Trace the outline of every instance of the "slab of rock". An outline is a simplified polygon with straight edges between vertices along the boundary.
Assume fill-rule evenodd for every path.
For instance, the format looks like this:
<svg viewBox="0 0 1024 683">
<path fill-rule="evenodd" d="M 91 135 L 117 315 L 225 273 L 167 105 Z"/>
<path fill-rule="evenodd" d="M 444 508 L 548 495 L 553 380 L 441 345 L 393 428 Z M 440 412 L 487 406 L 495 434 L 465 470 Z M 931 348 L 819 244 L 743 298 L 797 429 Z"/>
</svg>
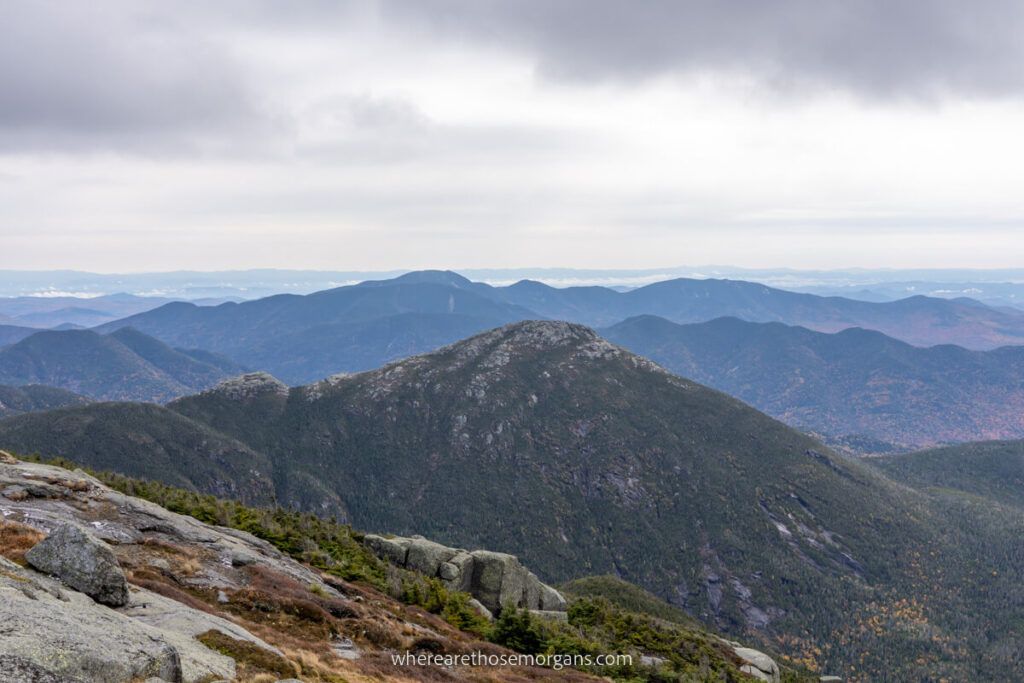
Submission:
<svg viewBox="0 0 1024 683">
<path fill-rule="evenodd" d="M 745 647 L 732 647 L 735 654 L 746 662 L 739 670 L 760 680 L 778 683 L 781 677 L 780 669 L 775 661 L 763 652 Z"/>
<path fill-rule="evenodd" d="M 55 466 L 19 461 L 14 464 L 0 464 L 0 490 L 12 486 L 29 488 L 45 484 L 61 492 L 59 496 L 18 501 L 2 500 L 6 519 L 26 524 L 47 533 L 70 521 L 89 529 L 89 533 L 116 543 L 119 552 L 153 536 L 176 545 L 202 547 L 224 559 L 216 566 L 206 564 L 200 574 L 189 580 L 197 584 L 206 577 L 209 587 L 237 589 L 243 584 L 237 570 L 248 561 L 286 575 L 305 585 L 315 585 L 319 591 L 336 598 L 343 596 L 322 581 L 318 573 L 286 556 L 267 542 L 243 531 L 221 527 L 214 528 L 195 519 L 169 511 L 154 503 L 114 491 L 84 472 L 71 472 Z"/>
<path fill-rule="evenodd" d="M 363 542 L 376 555 L 402 568 L 440 579 L 447 589 L 469 593 L 489 617 L 505 606 L 550 612 L 565 612 L 566 600 L 557 590 L 543 583 L 513 555 L 483 550 L 468 551 L 443 545 L 418 536 L 409 538 L 395 537 L 391 538 L 370 534 L 364 537 Z"/>
<path fill-rule="evenodd" d="M 26 561 L 35 568 L 59 578 L 67 585 L 89 596 L 98 602 L 115 607 L 128 604 L 128 588 L 126 579 L 111 549 L 82 527 L 75 524 L 65 523 L 58 527 L 46 538 L 30 549 L 25 555 Z"/>
<path fill-rule="evenodd" d="M 368 534 L 364 536 L 363 542 L 366 546 L 379 557 L 402 567 L 406 567 L 406 560 L 409 547 L 412 541 L 407 538 L 388 538 L 372 534 Z"/>
<path fill-rule="evenodd" d="M 450 590 L 469 592 L 472 575 L 473 556 L 469 553 L 461 550 L 445 563 L 452 566 L 448 567 L 442 566 L 439 573 L 442 579 Z M 450 579 L 446 577 L 446 573 L 452 575 Z"/>
<path fill-rule="evenodd" d="M 87 683 L 79 678 L 74 678 L 55 674 L 27 659 L 18 656 L 6 654 L 0 654 L 0 681 L 16 681 L 22 683 Z"/>
<path fill-rule="evenodd" d="M 409 544 L 405 567 L 429 576 L 437 576 L 441 565 L 448 562 L 458 551 L 426 539 L 414 537 Z"/>
<path fill-rule="evenodd" d="M 561 593 L 547 584 L 541 584 L 540 595 L 540 609 L 544 611 L 566 611 L 567 607 L 567 601 Z"/>
<path fill-rule="evenodd" d="M 470 607 L 479 614 L 490 620 L 494 619 L 493 613 L 475 598 L 471 598 L 468 602 L 469 607 Z"/>
<path fill-rule="evenodd" d="M 179 653 L 157 630 L 97 603 L 82 593 L 64 589 L 51 578 L 26 570 L 0 557 L 0 641 L 4 663 L 0 663 L 0 672 L 11 670 L 29 672 L 25 678 L 6 677 L 1 680 L 47 681 L 44 673 L 62 681 L 128 681 L 156 676 L 170 683 L 183 682 Z"/>
<path fill-rule="evenodd" d="M 235 639 L 252 643 L 266 650 L 281 655 L 280 651 L 241 627 L 223 618 L 193 608 L 171 599 L 141 588 L 132 587 L 129 604 L 117 611 L 135 620 L 159 630 L 163 638 L 179 652 L 183 677 L 185 681 L 199 680 L 211 676 L 231 680 L 235 678 L 236 669 L 234 660 L 211 650 L 194 638 L 210 630 L 217 630 Z"/>
</svg>

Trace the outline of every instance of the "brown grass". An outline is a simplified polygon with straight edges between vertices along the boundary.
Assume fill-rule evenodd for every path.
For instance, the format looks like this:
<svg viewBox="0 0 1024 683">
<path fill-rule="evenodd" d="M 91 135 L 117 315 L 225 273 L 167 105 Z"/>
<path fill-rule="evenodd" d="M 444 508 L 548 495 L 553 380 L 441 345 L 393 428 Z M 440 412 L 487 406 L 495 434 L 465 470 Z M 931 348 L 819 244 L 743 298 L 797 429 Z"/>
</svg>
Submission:
<svg viewBox="0 0 1024 683">
<path fill-rule="evenodd" d="M 23 566 L 27 566 L 24 556 L 26 552 L 39 542 L 45 538 L 45 534 L 29 526 L 11 521 L 1 521 L 0 526 L 0 555 L 5 557 Z"/>
<path fill-rule="evenodd" d="M 250 642 L 235 639 L 216 630 L 209 630 L 195 637 L 201 642 L 208 647 L 235 660 L 238 670 L 238 677 L 247 679 L 261 673 L 274 674 L 281 678 L 294 677 L 300 673 L 296 665 L 282 657 Z"/>
<path fill-rule="evenodd" d="M 195 589 L 187 589 L 161 573 L 148 568 L 138 568 L 125 573 L 128 582 L 201 611 L 220 616 L 222 615 L 212 604 L 215 600 L 215 593 L 211 590 L 207 590 L 205 594 L 201 594 Z"/>
</svg>

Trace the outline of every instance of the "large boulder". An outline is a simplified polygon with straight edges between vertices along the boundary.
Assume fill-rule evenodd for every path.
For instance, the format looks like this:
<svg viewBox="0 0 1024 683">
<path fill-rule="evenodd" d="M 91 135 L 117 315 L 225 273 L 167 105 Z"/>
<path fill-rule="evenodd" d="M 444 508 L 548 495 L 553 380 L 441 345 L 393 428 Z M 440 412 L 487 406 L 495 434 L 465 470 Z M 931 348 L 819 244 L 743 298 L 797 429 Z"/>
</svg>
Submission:
<svg viewBox="0 0 1024 683">
<path fill-rule="evenodd" d="M 764 653 L 751 648 L 734 646 L 732 651 L 745 662 L 740 668 L 741 671 L 757 679 L 771 683 L 779 683 L 781 676 L 779 667 L 773 659 Z"/>
<path fill-rule="evenodd" d="M 457 550 L 420 537 L 414 537 L 409 544 L 405 567 L 429 576 L 437 576 L 441 565 L 457 554 Z"/>
<path fill-rule="evenodd" d="M 567 601 L 561 593 L 552 587 L 545 584 L 541 584 L 540 603 L 540 610 L 547 611 L 566 611 L 567 607 Z"/>
<path fill-rule="evenodd" d="M 389 561 L 399 566 L 405 567 L 411 539 L 405 538 L 388 538 L 373 534 L 366 534 L 363 539 L 364 544 L 375 554 L 379 557 Z"/>
<path fill-rule="evenodd" d="M 117 607 L 127 604 L 129 597 L 127 581 L 112 551 L 102 542 L 78 525 L 66 523 L 57 527 L 50 535 L 26 552 L 25 559 L 30 565 L 43 572 L 56 576 L 69 586 L 106 605 Z"/>
<path fill-rule="evenodd" d="M 443 545 L 418 536 L 409 538 L 395 537 L 388 538 L 371 534 L 364 537 L 364 544 L 379 557 L 399 567 L 438 579 L 450 590 L 468 592 L 487 613 L 498 612 L 504 607 L 510 607 L 559 612 L 566 611 L 566 601 L 557 590 L 543 583 L 513 555 L 483 550 L 468 551 Z"/>
<path fill-rule="evenodd" d="M 469 592 L 471 588 L 473 557 L 470 553 L 460 550 L 439 568 L 439 575 L 448 589 L 458 591 Z"/>
<path fill-rule="evenodd" d="M 473 560 L 469 592 L 486 607 L 493 612 L 501 608 L 502 584 L 505 579 L 505 566 L 509 555 L 487 551 L 477 551 L 472 554 Z"/>
</svg>

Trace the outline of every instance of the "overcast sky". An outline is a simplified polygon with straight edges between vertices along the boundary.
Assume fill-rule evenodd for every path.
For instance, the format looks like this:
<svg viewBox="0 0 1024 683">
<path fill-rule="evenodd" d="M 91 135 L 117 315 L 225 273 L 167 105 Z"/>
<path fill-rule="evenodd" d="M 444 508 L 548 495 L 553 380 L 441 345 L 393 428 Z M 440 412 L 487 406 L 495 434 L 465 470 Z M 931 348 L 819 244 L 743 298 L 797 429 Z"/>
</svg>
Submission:
<svg viewBox="0 0 1024 683">
<path fill-rule="evenodd" d="M 1024 265 L 1024 2 L 1017 0 L 648 0 L 483 0 L 72 2 L 0 0 L 0 268 L 124 271 L 261 267 L 355 269 L 563 266 L 606 268 L 718 263 L 755 267 L 987 267 Z"/>
</svg>

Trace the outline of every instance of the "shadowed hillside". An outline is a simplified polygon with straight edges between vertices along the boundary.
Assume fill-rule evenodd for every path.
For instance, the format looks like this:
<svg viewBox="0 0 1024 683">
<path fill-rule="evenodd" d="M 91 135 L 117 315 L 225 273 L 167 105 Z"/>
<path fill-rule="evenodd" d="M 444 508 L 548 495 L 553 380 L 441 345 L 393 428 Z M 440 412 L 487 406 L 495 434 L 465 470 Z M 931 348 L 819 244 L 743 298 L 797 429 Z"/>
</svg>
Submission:
<svg viewBox="0 0 1024 683">
<path fill-rule="evenodd" d="M 853 328 L 833 335 L 775 323 L 758 324 L 727 317 L 700 324 L 680 325 L 650 315 L 630 319 L 602 331 L 609 339 L 658 362 L 677 373 L 729 393 L 791 425 L 834 436 L 854 435 L 911 448 L 947 442 L 1024 436 L 1024 347 L 1006 347 L 982 353 L 953 346 L 918 348 L 876 332 Z"/>
<path fill-rule="evenodd" d="M 130 328 L 123 328 L 105 336 L 89 330 L 40 331 L 0 351 L 0 383 L 15 385 L 40 384 L 62 388 L 97 399 L 150 401 L 161 402 L 212 386 L 225 377 L 242 372 L 243 368 L 228 359 L 208 353 L 174 349 L 159 341 Z"/>
</svg>

